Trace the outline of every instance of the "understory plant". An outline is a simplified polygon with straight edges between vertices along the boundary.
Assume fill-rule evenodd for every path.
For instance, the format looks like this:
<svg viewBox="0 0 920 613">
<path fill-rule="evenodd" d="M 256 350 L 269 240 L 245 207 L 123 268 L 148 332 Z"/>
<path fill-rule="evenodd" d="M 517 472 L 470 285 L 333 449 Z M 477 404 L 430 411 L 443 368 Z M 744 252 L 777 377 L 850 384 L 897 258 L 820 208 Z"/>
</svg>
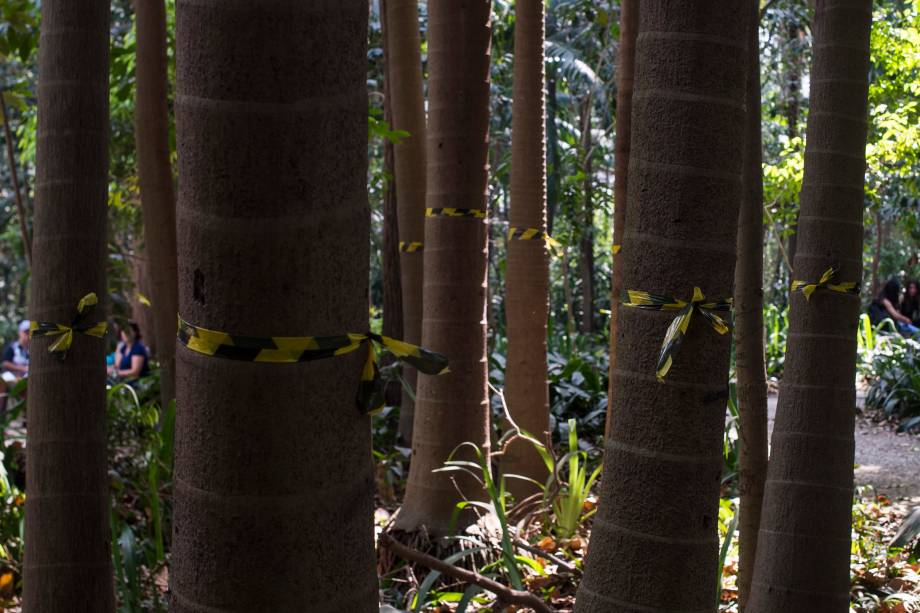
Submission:
<svg viewBox="0 0 920 613">
<path fill-rule="evenodd" d="M 860 371 L 867 381 L 866 408 L 878 411 L 882 417 L 900 421 L 900 431 L 908 431 L 920 427 L 920 342 L 893 332 L 893 324 L 887 319 L 874 328 L 868 321 L 868 317 L 864 315 L 860 325 L 859 348 L 862 359 Z"/>
<path fill-rule="evenodd" d="M 550 487 L 546 490 L 552 497 L 553 518 L 550 524 L 558 537 L 565 539 L 573 537 L 582 523 L 596 512 L 596 508 L 585 509 L 592 487 L 600 474 L 602 467 L 600 462 L 589 474 L 589 456 L 587 451 L 580 448 L 575 419 L 568 419 L 568 452 L 548 468 L 552 470 L 550 481 Z M 558 493 L 553 496 L 553 480 L 558 484 Z"/>
</svg>

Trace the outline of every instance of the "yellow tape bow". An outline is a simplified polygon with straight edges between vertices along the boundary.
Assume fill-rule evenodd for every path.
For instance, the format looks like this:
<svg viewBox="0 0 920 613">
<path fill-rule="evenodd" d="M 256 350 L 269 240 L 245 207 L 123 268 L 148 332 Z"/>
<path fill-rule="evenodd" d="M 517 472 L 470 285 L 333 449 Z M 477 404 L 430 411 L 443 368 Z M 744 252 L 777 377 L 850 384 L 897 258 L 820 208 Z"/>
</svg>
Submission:
<svg viewBox="0 0 920 613">
<path fill-rule="evenodd" d="M 693 296 L 690 302 L 637 290 L 628 290 L 623 294 L 622 305 L 648 310 L 677 311 L 679 312 L 666 331 L 656 367 L 656 377 L 662 381 L 672 366 L 673 360 L 681 345 L 688 328 L 693 312 L 698 311 L 716 332 L 725 335 L 729 330 L 729 324 L 716 312 L 730 312 L 732 307 L 732 298 L 716 301 L 704 302 L 705 297 L 699 287 L 694 287 Z"/>
<path fill-rule="evenodd" d="M 536 228 L 527 228 L 509 227 L 508 240 L 543 240 L 548 248 L 552 250 L 557 255 L 562 255 L 562 245 L 546 233 Z"/>
<path fill-rule="evenodd" d="M 414 241 L 410 242 L 404 241 L 399 242 L 398 250 L 401 252 L 410 253 L 414 253 L 423 251 L 423 243 L 419 241 Z"/>
<path fill-rule="evenodd" d="M 426 217 L 470 217 L 484 219 L 486 216 L 486 210 L 482 209 L 458 208 L 426 208 Z"/>
<path fill-rule="evenodd" d="M 100 338 L 105 336 L 107 329 L 107 322 L 103 321 L 95 323 L 85 322 L 87 307 L 93 307 L 99 302 L 95 293 L 89 293 L 80 300 L 77 306 L 77 313 L 70 325 L 61 324 L 50 322 L 32 321 L 30 325 L 30 338 L 45 336 L 50 337 L 59 336 L 50 346 L 48 350 L 52 353 L 58 353 L 63 361 L 72 344 L 74 331 L 85 335 Z"/>
<path fill-rule="evenodd" d="M 836 269 L 830 266 L 822 275 L 820 279 L 817 283 L 810 283 L 800 280 L 794 280 L 791 289 L 792 292 L 801 291 L 806 298 L 809 301 L 811 296 L 817 289 L 821 288 L 840 293 L 859 294 L 856 282 L 834 283 L 829 282 L 836 276 Z"/>
<path fill-rule="evenodd" d="M 447 358 L 442 355 L 396 339 L 372 333 L 353 333 L 324 337 L 246 337 L 202 328 L 189 323 L 179 317 L 178 341 L 191 350 L 209 356 L 242 361 L 270 363 L 297 363 L 335 357 L 357 351 L 362 345 L 367 345 L 368 355 L 363 369 L 357 399 L 359 407 L 366 412 L 372 412 L 382 407 L 384 403 L 383 388 L 374 343 L 387 349 L 399 360 L 409 364 L 424 374 L 437 375 L 449 372 Z"/>
</svg>

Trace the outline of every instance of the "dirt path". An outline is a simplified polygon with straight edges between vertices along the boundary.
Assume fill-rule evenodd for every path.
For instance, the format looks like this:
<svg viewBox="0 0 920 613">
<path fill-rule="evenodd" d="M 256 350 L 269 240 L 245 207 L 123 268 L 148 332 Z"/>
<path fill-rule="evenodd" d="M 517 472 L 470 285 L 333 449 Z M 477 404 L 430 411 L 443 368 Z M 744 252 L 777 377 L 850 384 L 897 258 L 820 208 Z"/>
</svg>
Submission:
<svg viewBox="0 0 920 613">
<path fill-rule="evenodd" d="M 920 436 L 903 434 L 898 434 L 890 426 L 875 424 L 865 418 L 857 418 L 855 434 L 855 485 L 871 485 L 879 492 L 892 499 L 913 498 L 915 502 L 920 502 Z M 777 398 L 774 394 L 769 397 L 769 428 L 771 432 L 776 409 Z M 858 402 L 862 404 L 862 398 L 858 396 Z"/>
</svg>

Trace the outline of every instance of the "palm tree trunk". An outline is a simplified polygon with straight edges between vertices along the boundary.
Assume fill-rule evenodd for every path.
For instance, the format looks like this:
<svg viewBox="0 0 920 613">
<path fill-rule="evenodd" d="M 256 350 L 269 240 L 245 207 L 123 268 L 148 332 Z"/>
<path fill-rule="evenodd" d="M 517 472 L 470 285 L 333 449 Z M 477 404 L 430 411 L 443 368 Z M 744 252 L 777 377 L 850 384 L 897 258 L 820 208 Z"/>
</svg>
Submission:
<svg viewBox="0 0 920 613">
<path fill-rule="evenodd" d="M 427 194 L 428 208 L 458 208 L 474 210 L 476 217 L 426 216 L 425 235 L 423 345 L 449 357 L 451 372 L 439 377 L 419 377 L 416 418 L 413 433 L 413 455 L 404 504 L 394 526 L 411 532 L 424 526 L 430 535 L 448 532 L 456 502 L 461 500 L 450 474 L 434 473 L 461 442 L 473 442 L 489 453 L 489 411 L 487 387 L 486 336 L 487 230 L 486 219 L 488 172 L 489 79 L 491 28 L 491 0 L 434 0 L 429 3 L 430 116 L 427 183 L 439 188 Z M 482 496 L 473 480 L 457 480 L 466 497 Z"/>
<path fill-rule="evenodd" d="M 426 192 L 426 128 L 417 0 L 387 0 L 385 9 L 387 24 L 386 40 L 387 90 L 391 105 L 394 128 L 409 132 L 409 136 L 395 146 L 395 168 L 399 237 L 402 244 L 400 263 L 402 288 L 402 303 L 404 338 L 408 343 L 419 344 L 422 334 L 423 271 L 425 231 L 424 215 Z M 411 444 L 416 401 L 404 390 L 400 410 L 399 436 L 405 443 Z M 417 389 L 417 370 L 403 365 L 403 377 L 412 389 Z M 421 248 L 410 247 L 414 243 L 421 243 Z"/>
<path fill-rule="evenodd" d="M 735 332 L 737 395 L 740 424 L 740 555 L 738 579 L 740 610 L 744 610 L 750 592 L 767 467 L 767 390 L 765 377 L 763 311 L 763 246 L 764 242 L 762 162 L 760 61 L 759 48 L 760 0 L 750 0 L 749 4 L 748 67 L 746 92 L 745 143 L 743 178 L 744 191 L 738 223 L 737 260 L 735 275 Z"/>
<path fill-rule="evenodd" d="M 383 279 L 383 312 L 382 333 L 392 338 L 404 339 L 403 306 L 399 242 L 398 211 L 398 195 L 396 183 L 393 179 L 395 175 L 395 145 L 388 139 L 383 139 L 384 161 L 383 232 L 381 252 Z M 390 47 L 388 38 L 389 26 L 387 18 L 387 0 L 380 0 L 380 13 L 384 62 L 384 118 L 388 125 L 393 126 L 392 91 L 393 85 L 391 77 Z M 405 393 L 401 384 L 397 381 L 388 381 L 385 397 L 387 405 L 401 404 L 400 399 Z M 385 356 L 383 363 L 393 364 L 393 356 Z"/>
<path fill-rule="evenodd" d="M 615 165 L 613 240 L 614 250 L 611 289 L 610 340 L 610 356 L 608 398 L 613 394 L 613 374 L 616 369 L 616 348 L 618 341 L 618 309 L 616 305 L 623 290 L 622 280 L 623 276 L 621 248 L 626 222 L 628 175 L 631 144 L 631 127 L 633 87 L 635 66 L 635 49 L 638 24 L 638 0 L 621 0 L 620 27 L 620 36 L 618 53 L 615 152 L 614 160 Z M 613 421 L 612 404 L 608 404 L 605 429 L 608 436 Z"/>
<path fill-rule="evenodd" d="M 558 104 L 557 99 L 557 83 L 555 65 L 551 63 L 548 67 L 547 83 L 546 106 L 547 117 L 546 122 L 548 171 L 547 182 L 547 231 L 552 235 L 554 218 L 558 207 L 560 178 L 562 171 L 562 164 L 558 141 L 558 133 L 556 125 L 556 120 Z"/>
<path fill-rule="evenodd" d="M 31 319 L 70 325 L 79 300 L 91 291 L 105 297 L 106 227 L 108 172 L 108 80 L 109 2 L 93 0 L 77 3 L 63 0 L 43 0 L 39 59 L 38 130 L 31 307 Z M 106 439 L 105 342 L 77 333 L 63 362 L 49 351 L 48 338 L 35 338 L 31 352 L 27 448 L 28 492 L 25 523 L 24 610 L 33 613 L 69 611 L 90 613 L 115 611 L 110 550 L 109 503 Z M 101 304 L 94 311 L 104 320 Z"/>
<path fill-rule="evenodd" d="M 129 267 L 134 290 L 133 294 L 128 296 L 128 302 L 130 309 L 131 317 L 139 326 L 143 336 L 143 342 L 151 354 L 157 355 L 157 339 L 154 333 L 155 327 L 154 315 L 151 308 L 142 301 L 141 296 L 148 298 L 152 295 L 152 291 L 149 272 L 151 267 L 148 257 L 143 251 L 143 233 L 133 239 L 134 247 L 129 262 Z"/>
<path fill-rule="evenodd" d="M 508 349 L 506 372 L 506 399 L 510 413 L 517 425 L 542 441 L 544 432 L 549 429 L 549 396 L 547 380 L 548 256 L 545 240 L 512 240 L 508 241 L 506 280 L 506 306 Z M 522 230 L 533 229 L 546 233 L 546 173 L 544 73 L 544 0 L 518 0 L 515 9 L 514 73 L 512 119 L 512 150 L 510 226 Z M 544 462 L 530 443 L 520 439 L 511 443 L 503 455 L 502 468 L 505 473 L 519 474 L 543 483 L 548 475 Z M 517 500 L 537 492 L 536 485 L 512 478 L 507 484 Z"/>
<path fill-rule="evenodd" d="M 154 323 L 156 355 L 160 365 L 161 400 L 164 407 L 175 398 L 174 367 L 176 329 L 176 314 L 178 310 L 178 283 L 177 278 L 175 198 L 169 148 L 169 123 L 167 101 L 167 43 L 165 6 L 163 0 L 135 0 L 136 32 L 136 69 L 137 91 L 135 115 L 135 132 L 140 193 L 144 230 L 147 276 L 151 285 L 151 299 Z"/>
<path fill-rule="evenodd" d="M 581 113 L 581 145 L 584 153 L 583 168 L 584 175 L 583 186 L 583 204 L 579 248 L 579 269 L 581 280 L 582 317 L 580 323 L 580 333 L 589 334 L 594 330 L 594 241 L 593 176 L 591 126 L 592 104 L 593 96 L 589 94 L 582 104 Z"/>
<path fill-rule="evenodd" d="M 182 318 L 205 328 L 251 337 L 336 335 L 368 329 L 369 212 L 366 189 L 367 100 L 366 66 L 368 1 L 272 2 L 179 0 L 177 8 L 177 123 L 180 183 L 178 205 L 179 301 Z M 170 579 L 173 613 L 276 611 L 373 612 L 378 611 L 372 521 L 374 488 L 369 419 L 354 404 L 364 360 L 358 353 L 292 365 L 224 360 L 181 348 L 177 351 L 177 408 L 175 445 L 173 557 Z"/>
<path fill-rule="evenodd" d="M 884 243 L 885 233 L 885 228 L 884 221 L 879 210 L 876 210 L 874 216 L 875 220 L 875 242 L 871 267 L 871 275 L 870 292 L 874 295 L 880 290 L 879 271 L 882 247 Z"/>
<path fill-rule="evenodd" d="M 606 442 L 604 473 L 585 576 L 577 594 L 576 612 L 715 610 L 714 594 L 719 543 L 717 529 L 723 429 L 730 347 L 730 336 L 717 334 L 700 314 L 694 315 L 672 369 L 661 383 L 655 376 L 663 336 L 676 313 L 619 307 L 617 360 L 611 400 L 616 417 Z M 646 291 L 689 300 L 696 285 L 713 301 L 731 297 L 734 275 L 738 206 L 741 196 L 747 12 L 743 5 L 692 0 L 642 0 L 637 40 L 628 213 L 622 251 L 624 289 Z"/>
<path fill-rule="evenodd" d="M 860 300 L 856 295 L 818 289 L 807 301 L 801 291 L 791 294 L 790 325 L 784 375 L 772 438 L 772 451 L 766 484 L 753 587 L 748 612 L 810 611 L 818 601 L 825 610 L 846 611 L 849 600 L 850 525 L 853 489 L 856 341 Z M 816 8 L 809 120 L 799 223 L 799 248 L 794 261 L 795 279 L 817 281 L 829 266 L 837 268 L 837 282 L 860 282 L 862 269 L 865 155 L 871 0 L 818 0 Z"/>
</svg>

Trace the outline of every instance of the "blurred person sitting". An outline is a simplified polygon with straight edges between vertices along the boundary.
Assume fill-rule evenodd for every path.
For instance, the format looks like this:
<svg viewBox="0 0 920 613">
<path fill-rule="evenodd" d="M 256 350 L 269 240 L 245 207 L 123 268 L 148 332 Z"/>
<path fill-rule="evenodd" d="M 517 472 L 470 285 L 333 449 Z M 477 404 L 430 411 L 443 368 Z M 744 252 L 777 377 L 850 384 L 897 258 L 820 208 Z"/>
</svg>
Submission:
<svg viewBox="0 0 920 613">
<path fill-rule="evenodd" d="M 903 315 L 909 318 L 914 326 L 920 327 L 920 284 L 917 280 L 912 280 L 907 283 L 905 294 L 902 299 L 899 311 Z"/>
<path fill-rule="evenodd" d="M 9 390 L 13 388 L 17 383 L 28 375 L 29 361 L 30 327 L 30 321 L 23 321 L 19 324 L 17 339 L 5 347 L 0 358 L 0 414 L 5 413 Z"/>
<path fill-rule="evenodd" d="M 920 327 L 915 326 L 910 318 L 898 311 L 901 305 L 901 285 L 896 279 L 890 279 L 883 287 L 876 298 L 869 306 L 869 315 L 873 325 L 877 325 L 887 317 L 893 320 L 899 333 L 905 336 L 914 336 L 920 331 Z"/>
<path fill-rule="evenodd" d="M 150 371 L 148 350 L 141 340 L 142 336 L 138 324 L 133 321 L 128 321 L 122 325 L 116 326 L 120 341 L 117 346 L 114 359 L 114 363 L 109 369 L 109 373 L 112 377 L 131 381 L 148 375 Z"/>
</svg>

